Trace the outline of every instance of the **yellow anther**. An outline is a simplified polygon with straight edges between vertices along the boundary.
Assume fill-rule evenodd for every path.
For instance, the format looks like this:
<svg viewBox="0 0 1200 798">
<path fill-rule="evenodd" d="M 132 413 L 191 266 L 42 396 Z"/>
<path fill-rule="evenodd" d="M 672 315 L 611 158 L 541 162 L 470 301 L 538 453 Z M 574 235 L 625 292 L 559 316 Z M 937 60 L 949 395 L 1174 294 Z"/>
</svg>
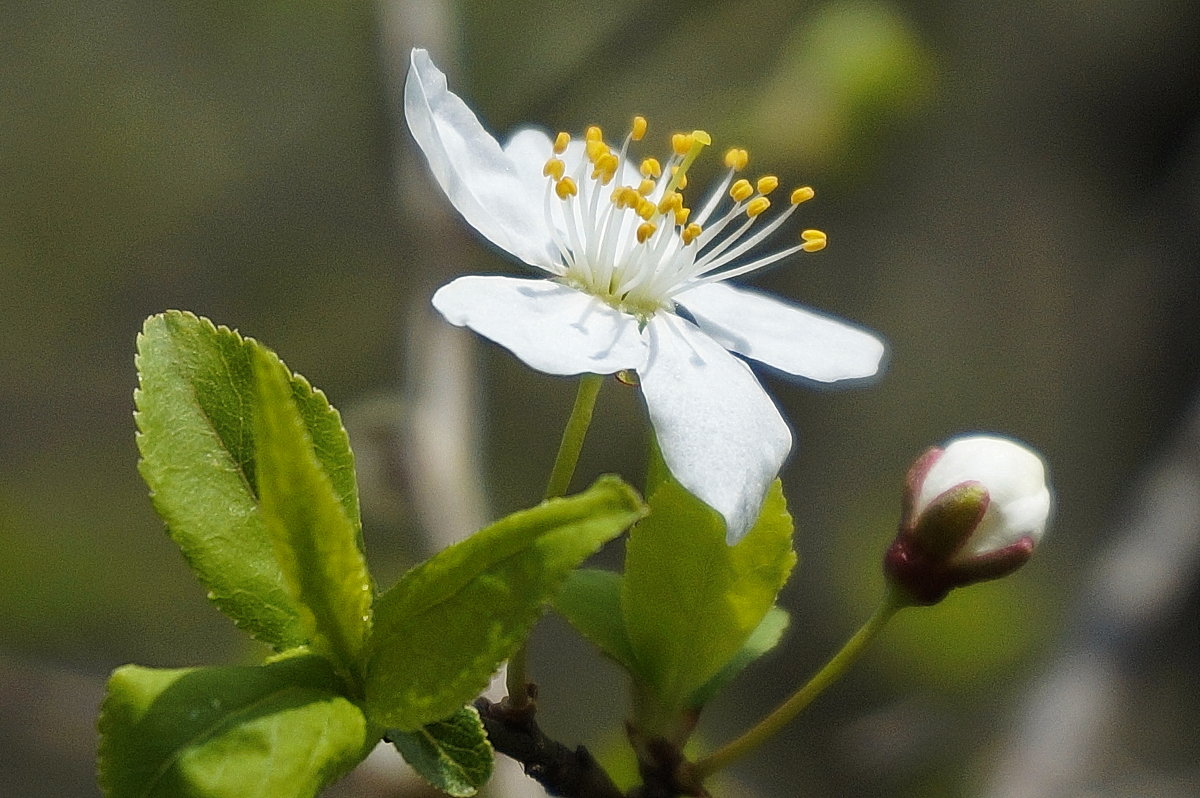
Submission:
<svg viewBox="0 0 1200 798">
<path fill-rule="evenodd" d="M 656 232 L 657 228 L 655 225 L 649 222 L 645 222 L 638 226 L 636 233 L 637 237 L 639 243 L 644 243 Z"/>
<path fill-rule="evenodd" d="M 816 195 L 814 191 L 811 187 L 805 186 L 795 189 L 792 193 L 790 198 L 791 204 L 796 205 L 811 199 Z"/>
<path fill-rule="evenodd" d="M 617 207 L 622 208 L 632 208 L 636 207 L 640 196 L 637 191 L 630 187 L 626 186 L 621 186 L 613 190 L 612 200 Z"/>
<path fill-rule="evenodd" d="M 672 149 L 676 155 L 685 156 L 691 148 L 692 142 L 692 138 L 688 134 L 680 133 L 674 133 L 671 138 L 671 143 Z"/>
<path fill-rule="evenodd" d="M 740 170 L 745 168 L 748 163 L 748 152 L 743 149 L 732 148 L 725 153 L 724 160 L 726 167 L 735 170 Z"/>
<path fill-rule="evenodd" d="M 614 176 L 619 162 L 617 156 L 610 152 L 606 152 L 598 157 L 595 162 L 595 167 L 591 175 L 593 179 L 599 178 L 605 184 L 611 181 Z"/>
<path fill-rule="evenodd" d="M 801 237 L 804 243 L 800 247 L 807 252 L 817 252 L 825 248 L 827 244 L 827 238 L 824 232 L 814 229 L 807 229 L 802 232 Z"/>
<path fill-rule="evenodd" d="M 656 204 L 648 199 L 639 196 L 635 211 L 637 215 L 647 221 L 653 218 L 658 212 Z"/>
<path fill-rule="evenodd" d="M 730 197 L 736 202 L 741 202 L 750 198 L 754 193 L 754 189 L 747 179 L 738 179 L 732 186 L 729 191 Z"/>
<path fill-rule="evenodd" d="M 671 167 L 671 175 L 676 189 L 685 189 L 687 185 L 687 178 L 686 173 L 681 172 L 682 166 Z"/>
<path fill-rule="evenodd" d="M 601 128 L 595 125 L 592 125 L 587 128 L 585 135 L 585 141 L 603 141 L 603 136 Z"/>
<path fill-rule="evenodd" d="M 656 184 L 653 180 L 647 179 L 643 179 L 639 184 L 637 191 L 640 195 L 647 196 L 653 192 Z"/>
<path fill-rule="evenodd" d="M 746 212 L 748 217 L 753 218 L 759 215 L 765 211 L 770 207 L 770 201 L 767 197 L 761 196 L 757 196 L 748 203 L 746 207 Z"/>
<path fill-rule="evenodd" d="M 659 212 L 664 213 L 683 206 L 683 199 L 682 195 L 676 192 L 670 192 L 664 196 L 657 205 Z"/>
<path fill-rule="evenodd" d="M 608 146 L 604 142 L 597 140 L 591 139 L 586 141 L 585 148 L 586 154 L 589 160 L 594 164 L 598 163 L 599 158 L 609 152 Z"/>
<path fill-rule="evenodd" d="M 763 195 L 769 194 L 777 188 L 779 184 L 778 177 L 771 175 L 760 177 L 757 182 L 756 187 L 758 192 Z"/>
<path fill-rule="evenodd" d="M 710 146 L 712 142 L 711 136 L 706 131 L 700 130 L 694 130 L 691 135 L 694 142 L 702 146 Z"/>
<path fill-rule="evenodd" d="M 648 178 L 659 178 L 662 173 L 661 166 L 658 160 L 651 157 L 643 160 L 640 166 L 640 172 L 643 177 Z"/>
<path fill-rule="evenodd" d="M 687 245 L 691 243 L 702 233 L 702 229 L 700 225 L 696 223 L 691 223 L 684 228 L 681 234 L 681 238 L 684 244 Z"/>
<path fill-rule="evenodd" d="M 546 161 L 543 170 L 543 176 L 552 177 L 556 181 L 562 179 L 565 171 L 565 163 L 561 159 L 555 158 L 551 158 Z"/>
<path fill-rule="evenodd" d="M 646 133 L 648 127 L 648 123 L 645 117 L 639 115 L 634 117 L 631 130 L 631 139 L 634 141 L 641 141 Z"/>
<path fill-rule="evenodd" d="M 555 191 L 560 199 L 565 200 L 570 196 L 575 196 L 578 192 L 578 188 L 574 180 L 569 177 L 565 177 L 555 183 Z"/>
<path fill-rule="evenodd" d="M 564 153 L 571 139 L 570 135 L 564 131 L 558 133 L 553 144 L 553 150 L 555 154 L 560 155 Z"/>
<path fill-rule="evenodd" d="M 673 210 L 675 224 L 678 226 L 682 226 L 686 224 L 691 212 L 691 209 L 686 207 L 678 207 Z"/>
</svg>

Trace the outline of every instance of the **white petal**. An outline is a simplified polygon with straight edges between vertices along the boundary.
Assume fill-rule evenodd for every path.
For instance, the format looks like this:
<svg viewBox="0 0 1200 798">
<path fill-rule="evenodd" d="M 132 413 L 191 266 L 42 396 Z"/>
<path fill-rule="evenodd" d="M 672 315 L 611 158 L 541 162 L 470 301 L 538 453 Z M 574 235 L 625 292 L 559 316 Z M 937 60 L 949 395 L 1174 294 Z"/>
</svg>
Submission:
<svg viewBox="0 0 1200 798">
<path fill-rule="evenodd" d="M 646 348 L 635 318 L 619 312 L 589 295 L 564 285 L 547 280 L 489 276 L 465 276 L 457 279 L 439 289 L 433 297 L 433 305 L 452 324 L 467 327 L 508 349 L 529 366 L 545 373 L 560 375 L 591 373 L 608 374 L 624 369 L 637 369 L 645 362 Z"/>
<path fill-rule="evenodd" d="M 529 264 L 547 269 L 552 253 L 552 240 L 544 222 L 541 193 L 530 194 L 527 182 L 520 177 L 512 160 L 481 125 L 473 112 L 460 98 L 448 90 L 445 75 L 435 67 L 425 50 L 413 49 L 411 56 L 411 66 L 405 85 L 405 115 L 411 132 L 427 158 L 431 170 L 446 195 L 465 220 L 494 244 Z"/>
<path fill-rule="evenodd" d="M 547 160 L 553 156 L 553 143 L 545 131 L 535 128 L 522 128 L 513 133 L 503 148 L 503 152 L 510 160 L 513 165 L 515 174 L 524 186 L 524 194 L 536 202 L 534 209 L 545 218 L 542 211 L 548 179 L 542 171 Z"/>
<path fill-rule="evenodd" d="M 651 351 L 646 364 L 639 374 L 649 413 L 666 464 L 679 483 L 726 518 L 728 543 L 734 544 L 752 527 L 759 514 L 764 497 L 791 447 L 791 433 L 771 400 L 747 366 L 689 322 L 669 314 L 659 313 L 646 326 Z"/>
<path fill-rule="evenodd" d="M 679 294 L 677 300 L 695 319 L 699 327 L 726 348 L 791 374 L 823 382 L 869 377 L 877 372 L 884 352 L 884 343 L 872 334 L 831 317 L 785 303 L 767 295 L 721 283 L 708 283 L 689 288 Z"/>
</svg>

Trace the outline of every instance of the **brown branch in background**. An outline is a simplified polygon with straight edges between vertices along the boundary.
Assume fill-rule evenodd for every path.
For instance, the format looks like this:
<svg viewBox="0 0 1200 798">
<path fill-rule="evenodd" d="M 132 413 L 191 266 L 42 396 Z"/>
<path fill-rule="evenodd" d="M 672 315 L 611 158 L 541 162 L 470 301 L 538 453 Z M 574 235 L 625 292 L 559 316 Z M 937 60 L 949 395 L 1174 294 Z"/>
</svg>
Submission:
<svg viewBox="0 0 1200 798">
<path fill-rule="evenodd" d="M 532 701 L 519 710 L 510 709 L 504 702 L 494 702 L 482 697 L 473 704 L 479 713 L 492 745 L 496 750 L 521 763 L 527 775 L 541 784 L 549 795 L 567 798 L 624 798 L 622 793 L 587 749 L 582 745 L 572 749 L 547 737 L 540 729 L 534 718 L 536 704 Z M 536 692 L 531 685 L 531 700 Z"/>
</svg>

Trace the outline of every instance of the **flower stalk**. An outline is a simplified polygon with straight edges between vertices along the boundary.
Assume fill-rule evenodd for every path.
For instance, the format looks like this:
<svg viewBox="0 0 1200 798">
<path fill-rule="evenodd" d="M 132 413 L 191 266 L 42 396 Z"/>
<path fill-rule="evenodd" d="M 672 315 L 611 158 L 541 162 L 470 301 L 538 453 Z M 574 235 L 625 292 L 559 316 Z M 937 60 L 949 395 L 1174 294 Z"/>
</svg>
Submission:
<svg viewBox="0 0 1200 798">
<path fill-rule="evenodd" d="M 573 408 L 564 430 L 544 495 L 547 500 L 565 495 L 575 471 L 585 438 L 592 419 L 603 376 L 595 374 L 586 374 L 581 376 Z M 528 705 L 527 649 L 523 644 L 509 660 L 506 673 L 506 686 L 508 694 L 508 705 L 514 709 L 521 709 Z"/>
<path fill-rule="evenodd" d="M 565 495 L 574 473 L 586 434 L 591 422 L 598 394 L 603 381 L 603 375 L 586 374 L 581 376 L 572 412 L 565 428 L 546 489 L 544 499 L 551 499 Z"/>
<path fill-rule="evenodd" d="M 872 641 L 897 612 L 911 604 L 902 591 L 891 588 L 873 614 L 832 658 L 805 684 L 757 724 L 739 737 L 712 753 L 695 762 L 691 770 L 698 779 L 703 780 L 751 752 L 780 731 L 818 696 L 844 675 Z"/>
</svg>

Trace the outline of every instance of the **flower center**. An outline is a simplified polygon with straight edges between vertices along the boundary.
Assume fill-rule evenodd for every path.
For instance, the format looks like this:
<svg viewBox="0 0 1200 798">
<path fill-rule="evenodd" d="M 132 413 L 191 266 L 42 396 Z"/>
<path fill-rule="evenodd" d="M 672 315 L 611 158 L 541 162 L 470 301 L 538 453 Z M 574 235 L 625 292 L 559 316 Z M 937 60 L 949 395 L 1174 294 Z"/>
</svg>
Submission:
<svg viewBox="0 0 1200 798">
<path fill-rule="evenodd" d="M 702 130 L 672 135 L 671 154 L 665 164 L 650 156 L 634 165 L 629 154 L 631 143 L 642 141 L 648 127 L 644 117 L 637 116 L 618 150 L 606 143 L 600 127 L 589 127 L 582 143 L 573 145 L 567 132 L 559 133 L 542 171 L 546 178 L 545 215 L 561 257 L 558 279 L 644 320 L 659 310 L 674 308 L 674 296 L 699 283 L 720 281 L 758 270 L 798 251 L 815 252 L 825 248 L 827 237 L 820 230 L 803 230 L 800 243 L 735 266 L 731 264 L 767 238 L 792 214 L 797 206 L 815 195 L 807 185 L 791 192 L 787 209 L 764 222 L 779 181 L 773 174 L 760 177 L 753 183 L 736 175 L 747 167 L 748 153 L 743 149 L 729 149 L 723 158 L 727 170 L 695 212 L 685 201 L 689 169 L 712 139 Z"/>
</svg>

